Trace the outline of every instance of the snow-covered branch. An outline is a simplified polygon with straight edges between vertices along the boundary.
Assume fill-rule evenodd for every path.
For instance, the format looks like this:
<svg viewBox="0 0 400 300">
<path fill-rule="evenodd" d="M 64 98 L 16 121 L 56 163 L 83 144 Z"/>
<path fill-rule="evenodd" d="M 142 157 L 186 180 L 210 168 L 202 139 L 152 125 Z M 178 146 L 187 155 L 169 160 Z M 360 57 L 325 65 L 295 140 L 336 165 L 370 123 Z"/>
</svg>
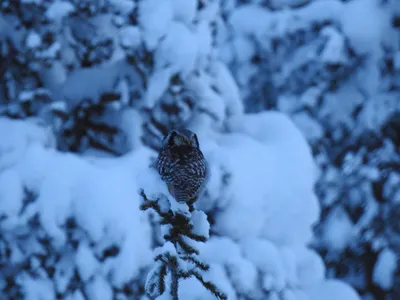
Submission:
<svg viewBox="0 0 400 300">
<path fill-rule="evenodd" d="M 167 227 L 167 233 L 163 236 L 165 240 L 164 245 L 156 250 L 155 264 L 148 275 L 146 285 L 146 292 L 153 297 L 157 297 L 162 295 L 168 290 L 173 300 L 179 300 L 178 294 L 179 282 L 182 279 L 195 278 L 218 299 L 227 299 L 227 296 L 213 283 L 205 280 L 201 273 L 209 270 L 209 265 L 201 261 L 196 257 L 200 254 L 196 246 L 196 242 L 206 242 L 209 235 L 209 226 L 206 215 L 202 211 L 194 210 L 191 212 L 184 212 L 172 209 L 165 198 L 159 198 L 155 200 L 150 200 L 142 189 L 140 194 L 144 201 L 140 208 L 144 211 L 152 209 L 157 213 L 160 218 L 159 224 Z M 169 275 L 169 286 L 167 286 L 167 278 Z"/>
</svg>

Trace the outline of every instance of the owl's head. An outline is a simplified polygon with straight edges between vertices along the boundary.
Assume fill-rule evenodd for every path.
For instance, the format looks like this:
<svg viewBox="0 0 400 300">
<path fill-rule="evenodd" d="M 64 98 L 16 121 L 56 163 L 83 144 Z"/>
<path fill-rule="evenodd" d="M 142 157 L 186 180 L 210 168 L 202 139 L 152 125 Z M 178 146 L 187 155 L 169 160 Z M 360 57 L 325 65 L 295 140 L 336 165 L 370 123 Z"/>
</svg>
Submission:
<svg viewBox="0 0 400 300">
<path fill-rule="evenodd" d="M 163 138 L 162 145 L 163 147 L 167 146 L 171 147 L 172 146 L 178 146 L 190 147 L 199 148 L 199 144 L 197 136 L 195 133 L 189 130 L 185 129 L 172 129 L 167 135 L 164 139 Z"/>
</svg>

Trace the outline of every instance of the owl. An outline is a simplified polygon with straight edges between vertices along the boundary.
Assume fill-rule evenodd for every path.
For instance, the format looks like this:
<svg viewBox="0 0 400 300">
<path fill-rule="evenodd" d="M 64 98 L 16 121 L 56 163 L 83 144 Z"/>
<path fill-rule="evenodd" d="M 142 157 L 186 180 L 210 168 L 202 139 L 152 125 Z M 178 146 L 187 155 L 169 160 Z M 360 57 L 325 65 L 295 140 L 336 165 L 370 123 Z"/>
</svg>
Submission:
<svg viewBox="0 0 400 300">
<path fill-rule="evenodd" d="M 156 168 L 162 179 L 166 184 L 171 195 L 180 203 L 192 203 L 197 200 L 200 193 L 203 189 L 208 173 L 206 161 L 199 147 L 197 135 L 191 131 L 186 129 L 174 129 L 169 132 L 162 142 L 162 146 L 156 162 Z"/>
</svg>

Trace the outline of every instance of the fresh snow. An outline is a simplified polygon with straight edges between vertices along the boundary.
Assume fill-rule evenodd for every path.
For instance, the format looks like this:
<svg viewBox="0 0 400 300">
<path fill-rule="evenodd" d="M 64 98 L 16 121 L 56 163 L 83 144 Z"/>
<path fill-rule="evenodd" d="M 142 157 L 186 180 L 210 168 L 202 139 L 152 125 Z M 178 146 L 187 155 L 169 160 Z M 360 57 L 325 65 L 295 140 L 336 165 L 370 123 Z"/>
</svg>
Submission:
<svg viewBox="0 0 400 300">
<path fill-rule="evenodd" d="M 150 50 L 154 50 L 156 47 L 160 39 L 165 36 L 168 32 L 173 20 L 173 8 L 170 0 L 166 0 L 161 2 L 157 0 L 144 0 L 139 3 L 138 7 L 139 21 L 139 25 L 143 31 L 143 37 L 147 47 Z"/>
<path fill-rule="evenodd" d="M 171 21 L 170 28 L 161 42 L 155 53 L 156 68 L 160 69 L 165 67 L 172 66 L 174 73 L 182 73 L 182 76 L 186 76 L 194 70 L 197 54 L 197 44 L 194 33 L 191 32 L 186 26 L 179 22 Z"/>
<path fill-rule="evenodd" d="M 42 42 L 40 36 L 35 32 L 33 31 L 29 33 L 27 37 L 26 42 L 28 48 L 36 48 L 40 46 Z"/>
<path fill-rule="evenodd" d="M 121 45 L 124 47 L 130 48 L 134 48 L 139 46 L 141 42 L 141 34 L 139 28 L 136 26 L 127 26 L 123 28 L 122 28 L 120 32 L 120 37 Z"/>
<path fill-rule="evenodd" d="M 70 2 L 66 1 L 53 1 L 55 2 L 51 3 L 46 12 L 46 17 L 50 19 L 55 21 L 59 21 L 63 19 L 64 17 L 73 12 L 75 8 L 74 7 Z"/>
<path fill-rule="evenodd" d="M 44 229 L 53 237 L 54 247 L 61 247 L 67 237 L 61 227 L 69 216 L 75 216 L 78 225 L 86 231 L 91 241 L 96 242 L 100 248 L 106 248 L 115 241 L 121 248 L 118 256 L 99 266 L 104 273 L 108 275 L 115 284 L 119 285 L 133 277 L 138 275 L 139 269 L 149 264 L 151 260 L 149 227 L 145 216 L 138 207 L 140 201 L 137 192 L 139 188 L 135 183 L 136 171 L 140 171 L 147 167 L 146 163 L 147 151 L 139 150 L 131 156 L 125 157 L 113 167 L 102 167 L 71 154 L 61 153 L 46 147 L 45 131 L 20 121 L 8 121 L 9 131 L 18 130 L 17 134 L 1 141 L 0 148 L 4 154 L 9 153 L 9 159 L 15 158 L 12 166 L 8 165 L 9 169 L 1 174 L 1 179 L 8 181 L 9 185 L 2 185 L 0 190 L 2 211 L 7 212 L 8 218 L 1 224 L 7 228 L 18 227 L 17 218 L 22 205 L 21 198 L 21 185 L 39 195 L 35 202 L 28 207 L 27 214 L 31 215 L 38 212 Z M 77 254 L 77 258 L 83 275 L 87 277 L 98 272 L 89 250 L 82 245 Z M 126 168 L 131 163 L 135 168 Z"/>
<path fill-rule="evenodd" d="M 209 242 L 199 247 L 201 255 L 212 267 L 206 277 L 215 280 L 222 290 L 235 299 L 231 284 L 241 293 L 256 293 L 257 272 L 261 272 L 264 289 L 282 291 L 296 299 L 323 280 L 323 268 L 320 258 L 303 247 L 311 238 L 311 225 L 316 222 L 318 215 L 318 205 L 312 189 L 315 178 L 315 168 L 310 152 L 299 131 L 284 115 L 274 112 L 267 112 L 258 115 L 236 116 L 229 125 L 231 133 L 214 137 L 216 146 L 212 147 L 212 141 L 202 140 L 204 152 L 211 165 L 228 171 L 233 175 L 224 193 L 228 200 L 224 209 L 217 216 L 214 230 L 226 238 L 211 237 Z M 95 298 L 110 299 L 111 292 L 105 282 L 120 286 L 139 274 L 139 269 L 149 265 L 151 261 L 150 240 L 151 236 L 145 214 L 139 211 L 139 188 L 143 188 L 151 199 L 168 194 L 165 186 L 154 170 L 148 168 L 152 153 L 142 147 L 118 159 L 107 159 L 87 160 L 72 154 L 61 153 L 48 146 L 46 129 L 22 121 L 3 120 L 9 129 L 19 133 L 2 139 L 0 149 L 14 154 L 13 164 L 8 166 L 8 172 L 2 172 L 2 180 L 7 180 L 9 184 L 1 186 L 0 192 L 3 208 L 9 217 L 2 223 L 8 228 L 19 225 L 15 222 L 21 202 L 21 185 L 40 195 L 29 207 L 27 214 L 38 212 L 44 228 L 52 237 L 54 246 L 61 247 L 66 238 L 61 226 L 69 216 L 75 216 L 77 223 L 97 246 L 93 248 L 87 244 L 81 244 L 76 254 L 76 263 L 82 277 L 90 281 L 86 291 Z M 114 244 L 120 246 L 120 254 L 102 264 L 93 255 Z M 195 231 L 202 234 L 208 233 L 209 227 L 205 213 L 197 212 L 193 216 Z M 182 286 L 182 294 L 201 295 L 202 288 L 191 279 Z M 219 189 L 209 194 L 218 194 L 221 190 L 211 183 L 210 187 Z M 257 184 L 256 178 L 262 179 L 262 184 Z M 207 299 L 209 295 L 207 291 L 202 299 Z M 296 291 L 288 288 L 296 286 Z"/>
<path fill-rule="evenodd" d="M 191 25 L 196 15 L 197 4 L 197 0 L 171 0 L 171 3 L 173 8 L 173 12 L 174 18 L 176 21 L 180 21 L 187 25 Z"/>
<path fill-rule="evenodd" d="M 190 215 L 194 233 L 210 239 L 205 243 L 192 243 L 200 251 L 199 258 L 210 265 L 210 270 L 201 274 L 220 288 L 230 299 L 317 300 L 360 300 L 355 290 L 344 282 L 330 278 L 321 256 L 310 248 L 321 211 L 315 189 L 317 179 L 322 173 L 328 185 L 321 203 L 330 208 L 319 227 L 322 242 L 328 251 L 326 259 L 335 258 L 357 243 L 356 239 L 364 231 L 371 237 L 370 223 L 380 216 L 380 202 L 363 196 L 374 188 L 368 181 L 338 198 L 337 177 L 356 173 L 375 182 L 381 178 L 378 167 L 363 167 L 363 156 L 347 151 L 341 168 L 329 166 L 322 171 L 316 166 L 327 164 L 327 158 L 321 154 L 314 158 L 312 153 L 329 132 L 337 141 L 345 134 L 341 126 L 360 134 L 366 129 L 377 130 L 390 113 L 400 110 L 399 94 L 383 92 L 379 85 L 384 56 L 394 51 L 393 72 L 399 72 L 400 56 L 392 42 L 396 39 L 387 7 L 375 0 L 325 1 L 281 0 L 268 1 L 204 0 L 157 0 L 55 1 L 24 0 L 22 5 L 40 7 L 45 19 L 27 19 L 38 23 L 32 30 L 13 23 L 15 19 L 0 15 L 0 38 L 10 38 L 25 61 L 30 78 L 7 68 L 8 82 L 1 86 L 0 153 L 0 242 L 7 241 L 13 250 L 9 258 L 2 258 L 4 244 L 0 244 L 0 264 L 7 274 L 27 262 L 38 273 L 18 272 L 15 277 L 26 299 L 54 299 L 56 293 L 67 293 L 66 299 L 117 299 L 129 287 L 139 294 L 144 283 L 154 280 L 154 256 L 163 253 L 178 254 L 172 243 L 163 243 L 169 225 L 159 228 L 155 213 L 140 211 L 142 200 L 139 192 L 142 188 L 150 200 L 157 200 L 163 213 L 169 210 Z M 187 205 L 176 202 L 152 165 L 158 153 L 142 145 L 150 134 L 158 142 L 162 130 L 181 123 L 196 132 L 210 171 L 206 189 L 196 204 L 196 211 L 189 212 Z M 62 122 L 50 113 L 56 109 L 68 113 L 68 123 L 76 121 L 70 114 L 85 102 L 87 107 L 99 105 L 105 112 L 99 120 L 119 126 L 126 146 L 118 158 L 85 148 L 81 153 L 67 152 L 57 144 L 63 137 L 62 129 L 43 122 Z M 372 274 L 374 284 L 387 292 L 393 290 L 399 265 L 397 254 L 382 236 L 370 243 L 378 255 Z M 208 300 L 213 297 L 194 277 L 180 282 L 179 299 Z M 393 203 L 400 202 L 399 177 L 389 173 L 381 193 Z M 362 203 L 363 215 L 356 221 L 341 204 L 347 196 L 353 206 Z M 36 83 L 55 100 L 44 109 L 38 105 Z M 20 105 L 32 105 L 34 117 L 14 119 L 3 116 L 16 114 Z M 270 110 L 265 105 L 251 113 L 246 110 L 249 101 L 272 102 L 280 112 Z M 103 95 L 111 92 L 119 94 L 119 100 L 103 105 L 100 101 Z M 54 41 L 48 44 L 42 24 L 54 26 Z M 46 257 L 55 268 L 51 277 L 42 265 L 40 257 Z M 74 18 L 84 8 L 93 28 Z M 79 276 L 82 286 L 79 290 L 69 291 L 74 276 Z M 391 154 L 396 152 L 395 145 L 385 140 L 382 147 Z M 183 84 L 171 92 L 171 78 L 177 76 Z M 77 40 L 71 45 L 74 30 L 87 40 L 81 44 Z M 4 42 L 1 55 L 12 61 L 8 45 Z M 110 51 L 110 59 L 92 60 Z M 14 94 L 13 102 L 3 96 L 7 92 Z M 0 275 L 0 288 L 9 283 Z M 169 300 L 168 291 L 156 299 Z M 108 48 L 101 43 L 104 39 L 111 43 Z M 189 268 L 191 264 L 182 262 L 182 269 Z M 252 88 L 263 90 L 257 95 Z M 334 81 L 345 76 L 342 83 Z"/>
<path fill-rule="evenodd" d="M 196 211 L 192 213 L 192 217 L 191 217 L 193 224 L 194 228 L 193 229 L 193 233 L 209 238 L 209 234 L 210 226 L 207 219 L 207 215 L 204 212 L 200 211 Z"/>
<path fill-rule="evenodd" d="M 380 45 L 376 41 L 381 41 L 389 28 L 389 24 L 390 20 L 387 19 L 385 14 L 377 1 L 373 0 L 355 0 L 347 3 L 345 8 L 341 17 L 341 21 L 344 31 L 349 38 L 350 42 L 357 52 L 364 53 L 368 53 L 376 55 Z M 374 23 L 370 21 L 374 19 Z"/>
<path fill-rule="evenodd" d="M 350 219 L 347 213 L 342 208 L 338 207 L 338 208 L 332 210 L 327 217 L 324 226 L 324 241 L 327 245 L 333 251 L 342 251 L 348 246 L 352 239 L 353 233 L 353 224 Z"/>
<path fill-rule="evenodd" d="M 398 255 L 393 250 L 387 249 L 383 249 L 379 254 L 378 259 L 373 272 L 373 277 L 374 283 L 378 285 L 384 289 L 384 290 L 388 290 L 392 288 L 394 284 L 393 279 L 394 273 L 398 265 Z"/>
<path fill-rule="evenodd" d="M 349 286 L 341 281 L 334 279 L 331 280 L 323 281 L 318 285 L 310 291 L 309 296 L 309 300 L 322 300 L 320 299 L 329 300 L 345 299 L 348 300 L 362 300 L 353 289 Z"/>
</svg>

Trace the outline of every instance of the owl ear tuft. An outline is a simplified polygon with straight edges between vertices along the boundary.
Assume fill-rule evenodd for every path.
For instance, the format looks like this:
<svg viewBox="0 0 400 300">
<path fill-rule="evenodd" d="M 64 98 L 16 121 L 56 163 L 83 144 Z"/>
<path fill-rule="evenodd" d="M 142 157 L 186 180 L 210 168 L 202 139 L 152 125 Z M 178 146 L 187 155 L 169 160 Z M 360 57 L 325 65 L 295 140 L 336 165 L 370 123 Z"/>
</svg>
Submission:
<svg viewBox="0 0 400 300">
<path fill-rule="evenodd" d="M 199 148 L 199 142 L 196 134 L 193 134 L 193 143 L 196 148 Z"/>
<path fill-rule="evenodd" d="M 174 139 L 177 134 L 175 130 L 171 130 L 163 140 L 163 145 L 167 145 L 171 146 L 175 144 L 174 141 Z"/>
</svg>

